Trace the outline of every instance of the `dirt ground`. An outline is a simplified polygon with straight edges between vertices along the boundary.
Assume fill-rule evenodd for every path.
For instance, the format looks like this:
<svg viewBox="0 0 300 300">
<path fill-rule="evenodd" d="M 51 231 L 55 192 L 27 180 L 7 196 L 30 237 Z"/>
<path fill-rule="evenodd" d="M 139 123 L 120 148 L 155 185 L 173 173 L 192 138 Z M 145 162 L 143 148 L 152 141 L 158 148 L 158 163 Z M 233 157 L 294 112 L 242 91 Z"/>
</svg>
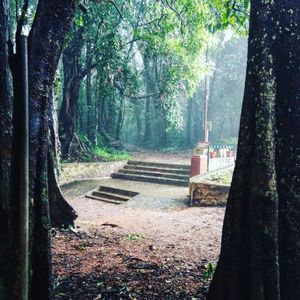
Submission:
<svg viewBox="0 0 300 300">
<path fill-rule="evenodd" d="M 219 254 L 221 231 L 224 214 L 224 207 L 188 207 L 187 188 L 144 183 L 130 182 L 112 179 L 90 180 L 67 185 L 62 189 L 70 203 L 78 213 L 77 226 L 78 234 L 67 231 L 53 231 L 53 256 L 55 287 L 54 299 L 196 299 L 204 299 L 208 287 L 211 274 L 211 264 L 215 265 Z M 81 195 L 101 185 L 113 186 L 141 192 L 138 196 L 121 205 L 108 204 L 86 198 Z"/>
</svg>

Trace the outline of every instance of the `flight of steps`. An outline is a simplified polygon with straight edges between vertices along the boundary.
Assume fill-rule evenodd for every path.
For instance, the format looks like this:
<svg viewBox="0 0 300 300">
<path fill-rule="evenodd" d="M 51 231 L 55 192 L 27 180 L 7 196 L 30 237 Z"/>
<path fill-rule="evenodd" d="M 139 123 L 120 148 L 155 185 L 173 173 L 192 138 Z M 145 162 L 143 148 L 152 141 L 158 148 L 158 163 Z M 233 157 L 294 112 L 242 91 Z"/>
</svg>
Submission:
<svg viewBox="0 0 300 300">
<path fill-rule="evenodd" d="M 86 197 L 92 199 L 108 203 L 117 204 L 123 204 L 140 193 L 116 188 L 105 186 L 100 186 L 100 187 L 97 191 L 93 191 L 90 193 L 86 195 Z"/>
<path fill-rule="evenodd" d="M 112 178 L 119 179 L 137 181 L 148 182 L 152 183 L 172 185 L 179 186 L 183 186 L 187 187 L 189 183 L 190 173 L 190 166 L 188 165 L 171 164 L 163 163 L 140 161 L 128 161 L 127 165 L 116 173 L 112 174 Z"/>
</svg>

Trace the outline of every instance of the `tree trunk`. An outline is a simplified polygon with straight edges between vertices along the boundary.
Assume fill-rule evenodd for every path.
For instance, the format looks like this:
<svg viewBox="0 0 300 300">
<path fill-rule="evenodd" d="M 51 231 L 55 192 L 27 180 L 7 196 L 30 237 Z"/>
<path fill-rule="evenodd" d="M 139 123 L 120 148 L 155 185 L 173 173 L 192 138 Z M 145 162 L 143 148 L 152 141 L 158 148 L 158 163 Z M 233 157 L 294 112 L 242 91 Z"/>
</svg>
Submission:
<svg viewBox="0 0 300 300">
<path fill-rule="evenodd" d="M 12 197 L 12 174 L 11 170 L 12 148 L 12 132 L 13 128 L 12 121 L 12 110 L 11 77 L 9 67 L 8 41 L 9 37 L 8 18 L 9 13 L 7 0 L 0 1 L 0 55 L 1 59 L 0 68 L 0 175 L 0 262 L 1 267 L 0 272 L 0 295 L 2 299 L 13 299 L 13 297 L 17 273 L 17 265 L 16 258 L 17 254 L 18 238 L 17 224 L 18 216 L 18 204 L 15 198 Z M 14 217 L 16 221 L 13 223 Z"/>
<path fill-rule="evenodd" d="M 116 141 L 119 142 L 120 140 L 121 133 L 124 121 L 125 109 L 125 100 L 123 96 L 121 100 L 120 98 L 120 104 L 118 116 L 116 130 Z"/>
<path fill-rule="evenodd" d="M 145 124 L 144 129 L 145 127 L 143 139 L 143 144 L 148 145 L 151 140 L 151 98 L 147 98 L 146 100 L 145 113 Z M 148 89 L 147 90 L 148 92 Z"/>
<path fill-rule="evenodd" d="M 186 132 L 186 143 L 189 147 L 192 143 L 192 126 L 193 104 L 193 98 L 189 98 L 191 99 L 188 99 L 187 108 L 187 115 Z"/>
<path fill-rule="evenodd" d="M 152 63 L 151 65 L 151 54 L 147 50 L 143 57 L 144 64 L 145 68 L 144 73 L 144 77 L 146 90 L 146 94 L 150 95 L 154 93 L 155 87 L 155 83 L 153 72 L 154 74 L 154 68 Z M 152 134 L 151 121 L 152 117 L 151 113 L 151 102 L 153 102 L 157 99 L 150 97 L 146 99 L 144 122 L 144 129 L 143 144 L 146 145 L 150 145 L 152 142 Z"/>
<path fill-rule="evenodd" d="M 49 106 L 48 120 L 49 124 L 49 136 L 48 159 L 48 177 L 49 195 L 50 217 L 52 227 L 63 226 L 67 227 L 71 225 L 74 226 L 74 221 L 77 217 L 77 215 L 73 208 L 70 206 L 64 197 L 58 183 L 59 157 L 59 146 L 58 129 L 56 107 L 56 101 L 53 96 L 49 100 L 50 105 Z"/>
<path fill-rule="evenodd" d="M 142 141 L 143 136 L 142 127 L 141 110 L 140 105 L 136 105 L 138 104 L 134 105 L 135 118 L 136 122 L 136 144 L 139 146 L 143 144 Z"/>
<path fill-rule="evenodd" d="M 239 138 L 238 154 L 224 222 L 221 252 L 219 262 L 209 291 L 208 300 L 238 300 L 243 299 L 264 300 L 268 299 L 277 300 L 300 299 L 300 229 L 300 186 L 299 182 L 300 166 L 300 142 L 299 137 L 300 115 L 300 41 L 297 26 L 300 22 L 300 1 L 260 1 L 252 1 L 247 75 Z"/>
<path fill-rule="evenodd" d="M 30 107 L 30 177 L 30 216 L 29 299 L 50 299 L 51 281 L 51 251 L 49 230 L 50 226 L 49 212 L 48 165 L 48 113 L 55 72 L 62 49 L 65 35 L 69 28 L 75 9 L 75 1 L 46 0 L 40 0 L 37 9 L 29 38 L 29 85 Z M 18 181 L 19 167 L 18 155 L 19 151 L 19 135 L 20 121 L 18 117 L 20 101 L 20 61 L 19 34 L 17 34 L 17 53 L 12 60 L 11 70 L 14 74 L 14 108 L 12 121 L 12 108 L 10 78 L 8 63 L 7 45 L 8 37 L 8 4 L 6 0 L 0 3 L 0 54 L 1 58 L 0 71 L 0 112 L 1 116 L 0 131 L 0 226 L 0 295 L 1 299 L 17 299 L 19 290 L 19 271 L 18 242 L 20 234 L 19 221 L 19 185 Z M 12 162 L 12 152 L 14 157 Z"/>
<path fill-rule="evenodd" d="M 63 91 L 63 99 L 61 109 L 59 115 L 59 134 L 61 143 L 61 147 L 62 157 L 67 158 L 69 154 L 70 147 L 73 140 L 76 128 L 76 119 L 79 99 L 80 87 L 82 76 L 80 61 L 80 55 L 83 44 L 83 27 L 81 27 L 76 33 L 74 38 L 69 46 L 64 50 L 63 55 L 64 86 Z"/>
<path fill-rule="evenodd" d="M 90 70 L 87 75 L 86 82 L 86 99 L 88 112 L 87 121 L 87 135 L 90 142 L 92 146 L 96 146 L 97 142 L 96 141 L 96 128 L 95 123 L 96 125 L 94 106 L 92 95 L 92 81 L 91 70 Z"/>
</svg>

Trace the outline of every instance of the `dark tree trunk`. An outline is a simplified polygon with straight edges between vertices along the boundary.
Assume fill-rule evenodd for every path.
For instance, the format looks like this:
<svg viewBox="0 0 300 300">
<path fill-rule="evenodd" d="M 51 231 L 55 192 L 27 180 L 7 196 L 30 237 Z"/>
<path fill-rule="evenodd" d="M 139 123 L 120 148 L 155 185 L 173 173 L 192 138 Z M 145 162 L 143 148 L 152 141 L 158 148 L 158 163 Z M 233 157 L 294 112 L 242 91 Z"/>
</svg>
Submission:
<svg viewBox="0 0 300 300">
<path fill-rule="evenodd" d="M 17 273 L 17 265 L 16 261 L 18 237 L 17 226 L 16 222 L 12 222 L 15 216 L 18 221 L 18 214 L 15 215 L 18 206 L 16 200 L 12 196 L 11 160 L 12 156 L 12 111 L 11 78 L 9 66 L 8 40 L 9 36 L 8 19 L 8 1 L 4 0 L 0 2 L 0 55 L 1 59 L 0 68 L 0 267 L 0 295 L 1 299 L 13 299 L 14 286 Z"/>
<path fill-rule="evenodd" d="M 49 299 L 51 288 L 51 251 L 49 230 L 50 226 L 49 210 L 48 165 L 48 113 L 55 72 L 62 49 L 65 35 L 69 28 L 75 9 L 75 1 L 47 0 L 40 0 L 37 9 L 29 38 L 29 85 L 30 107 L 30 177 L 30 240 L 29 249 L 30 253 L 29 264 L 29 299 Z M 17 158 L 19 152 L 18 131 L 20 127 L 19 121 L 20 85 L 20 72 L 19 30 L 17 36 L 17 53 L 12 60 L 11 70 L 14 74 L 14 108 L 12 121 L 12 108 L 10 78 L 8 63 L 7 45 L 8 37 L 8 4 L 6 0 L 0 3 L 0 54 L 1 58 L 0 71 L 0 112 L 1 116 L 0 127 L 0 232 L 0 299 L 17 299 L 19 275 L 18 241 L 20 229 L 19 224 L 19 204 L 18 187 L 19 162 Z M 12 152 L 15 159 L 11 159 Z"/>
<path fill-rule="evenodd" d="M 252 1 L 247 74 L 244 100 L 241 121 L 237 161 L 225 216 L 220 259 L 210 289 L 207 300 L 267 300 L 279 300 L 300 299 L 300 197 L 300 185 L 299 181 L 300 169 L 300 141 L 299 137 L 300 115 L 300 48 L 299 31 L 297 27 L 300 23 L 300 2 L 295 0 L 269 1 Z"/>
<path fill-rule="evenodd" d="M 29 39 L 30 50 L 29 55 L 29 72 L 30 116 L 30 197 L 33 201 L 31 207 L 31 238 L 33 245 L 31 250 L 32 258 L 31 263 L 32 273 L 30 295 L 30 299 L 48 299 L 51 285 L 51 253 L 49 232 L 50 224 L 49 206 L 48 163 L 48 112 L 51 99 L 55 73 L 64 43 L 64 38 L 69 28 L 75 8 L 75 1 L 48 0 L 46 1 L 39 1 L 37 11 Z"/>
<path fill-rule="evenodd" d="M 67 158 L 69 154 L 71 144 L 73 140 L 75 132 L 76 126 L 76 118 L 77 114 L 79 97 L 81 81 L 83 78 L 80 61 L 80 55 L 83 44 L 83 32 L 84 30 L 82 26 L 76 33 L 74 38 L 69 46 L 64 50 L 63 55 L 63 66 L 64 78 L 63 99 L 61 109 L 59 115 L 59 133 L 61 145 L 61 149 L 62 157 Z"/>
</svg>

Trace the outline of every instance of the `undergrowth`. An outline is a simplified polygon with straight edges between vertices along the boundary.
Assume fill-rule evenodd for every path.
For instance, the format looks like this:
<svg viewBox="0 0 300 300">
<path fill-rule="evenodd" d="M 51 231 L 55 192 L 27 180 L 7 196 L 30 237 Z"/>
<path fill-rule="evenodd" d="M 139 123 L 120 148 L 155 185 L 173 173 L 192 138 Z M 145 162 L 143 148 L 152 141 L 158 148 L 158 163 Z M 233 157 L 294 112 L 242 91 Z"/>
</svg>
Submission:
<svg viewBox="0 0 300 300">
<path fill-rule="evenodd" d="M 104 147 L 96 147 L 92 149 L 92 153 L 103 161 L 116 161 L 127 160 L 131 159 L 131 155 L 127 152 L 122 150 L 109 149 Z"/>
</svg>

